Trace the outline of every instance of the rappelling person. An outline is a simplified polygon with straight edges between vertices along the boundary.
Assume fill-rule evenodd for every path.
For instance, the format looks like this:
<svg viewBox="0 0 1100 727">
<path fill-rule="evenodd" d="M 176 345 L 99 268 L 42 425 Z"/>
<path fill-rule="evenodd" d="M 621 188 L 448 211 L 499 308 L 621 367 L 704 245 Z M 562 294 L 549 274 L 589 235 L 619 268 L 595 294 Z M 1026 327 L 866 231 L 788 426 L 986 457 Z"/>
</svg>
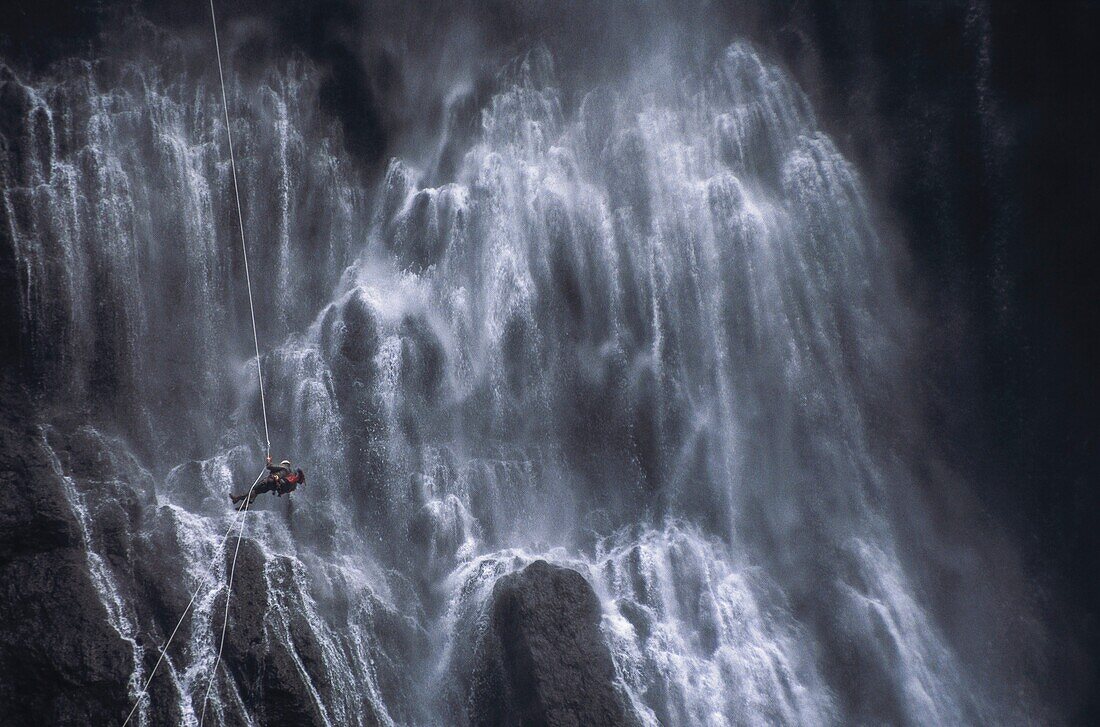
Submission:
<svg viewBox="0 0 1100 727">
<path fill-rule="evenodd" d="M 260 494 L 273 491 L 279 496 L 287 495 L 296 490 L 299 485 L 304 483 L 305 479 L 304 472 L 299 468 L 293 471 L 290 460 L 284 460 L 278 465 L 272 464 L 272 459 L 269 454 L 266 460 L 267 476 L 253 487 L 251 491 L 251 497 L 248 493 L 237 495 L 231 494 L 230 497 L 233 504 L 237 505 L 237 511 L 249 507 Z"/>
</svg>

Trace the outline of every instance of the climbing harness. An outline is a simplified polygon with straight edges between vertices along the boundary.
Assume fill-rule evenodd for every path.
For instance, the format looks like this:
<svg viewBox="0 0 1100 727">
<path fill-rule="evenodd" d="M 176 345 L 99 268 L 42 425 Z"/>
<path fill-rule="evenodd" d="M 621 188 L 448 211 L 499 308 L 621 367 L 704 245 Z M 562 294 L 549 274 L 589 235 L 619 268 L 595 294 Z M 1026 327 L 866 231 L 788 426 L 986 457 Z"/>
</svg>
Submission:
<svg viewBox="0 0 1100 727">
<path fill-rule="evenodd" d="M 223 110 L 228 142 L 234 197 L 236 205 L 249 305 L 256 361 L 256 368 L 264 427 L 265 441 L 265 455 L 270 458 L 271 445 L 253 296 L 242 208 L 240 198 L 231 125 L 230 121 L 214 4 L 213 0 L 209 0 Z M 204 698 L 199 725 L 203 724 L 208 701 L 222 656 L 228 619 L 229 606 L 237 559 L 244 531 L 252 493 L 266 473 L 266 466 L 248 490 L 244 506 L 234 519 L 218 547 L 217 552 L 221 553 L 239 520 L 240 528 L 227 582 L 224 614 L 217 655 Z M 124 722 L 123 727 L 129 724 L 145 696 L 155 674 L 184 619 L 207 580 L 205 575 L 196 588 L 168 639 Z"/>
</svg>

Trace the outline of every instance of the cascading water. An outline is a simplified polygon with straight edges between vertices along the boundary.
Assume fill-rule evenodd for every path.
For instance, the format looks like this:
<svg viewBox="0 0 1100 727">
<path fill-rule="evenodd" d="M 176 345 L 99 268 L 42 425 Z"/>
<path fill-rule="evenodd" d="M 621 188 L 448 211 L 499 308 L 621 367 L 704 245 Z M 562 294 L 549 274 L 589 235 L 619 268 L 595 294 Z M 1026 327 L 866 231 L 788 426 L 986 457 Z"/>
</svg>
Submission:
<svg viewBox="0 0 1100 727">
<path fill-rule="evenodd" d="M 920 428 L 906 398 L 906 342 L 916 325 L 898 289 L 898 262 L 876 231 L 858 176 L 820 129 L 805 97 L 786 75 L 746 44 L 733 43 L 707 71 L 667 86 L 635 79 L 565 99 L 548 49 L 537 45 L 503 68 L 480 112 L 478 130 L 448 179 L 437 179 L 445 164 L 392 161 L 376 194 L 368 195 L 337 128 L 318 111 L 318 70 L 304 59 L 287 62 L 258 77 L 231 77 L 229 107 L 235 130 L 276 458 L 287 452 L 308 471 L 308 484 L 288 503 L 261 500 L 250 517 L 234 597 L 242 602 L 206 720 L 232 725 L 264 711 L 246 697 L 240 663 L 259 658 L 273 687 L 306 695 L 299 719 L 316 724 L 444 724 L 464 722 L 470 655 L 497 578 L 541 557 L 579 570 L 598 592 L 620 691 L 640 724 L 985 723 L 1020 719 L 1029 705 L 1005 703 L 974 664 L 954 651 L 928 598 L 919 532 L 931 513 L 921 501 L 920 451 L 906 441 Z M 137 52 L 126 62 L 68 63 L 39 78 L 2 80 L 18 117 L 1 158 L 3 221 L 18 267 L 24 335 L 45 401 L 88 404 L 80 435 L 110 461 L 107 477 L 76 472 L 52 437 L 39 437 L 69 488 L 96 583 L 115 630 L 135 646 L 128 694 L 133 700 L 194 585 L 208 581 L 137 717 L 138 723 L 196 723 L 217 650 L 228 568 L 217 544 L 229 521 L 226 493 L 248 488 L 262 440 L 220 108 L 208 72 L 165 73 Z M 155 47 L 187 56 L 187 44 L 157 35 Z M 129 520 L 104 514 L 117 501 Z"/>
</svg>

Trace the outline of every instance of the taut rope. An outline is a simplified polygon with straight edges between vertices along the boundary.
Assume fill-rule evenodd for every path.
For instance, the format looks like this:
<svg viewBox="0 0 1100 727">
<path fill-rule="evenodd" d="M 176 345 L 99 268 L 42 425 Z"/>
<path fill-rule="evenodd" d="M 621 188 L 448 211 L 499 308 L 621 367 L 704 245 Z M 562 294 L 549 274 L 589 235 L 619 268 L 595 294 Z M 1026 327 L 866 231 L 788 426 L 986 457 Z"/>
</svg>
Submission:
<svg viewBox="0 0 1100 727">
<path fill-rule="evenodd" d="M 227 100 L 214 3 L 209 0 L 223 110 L 228 142 L 235 204 L 237 212 L 253 336 L 257 374 L 265 434 L 265 454 L 270 457 L 271 445 L 254 303 L 246 241 L 232 133 Z M 228 617 L 228 612 L 236 564 L 252 493 L 266 472 L 266 467 L 250 488 L 246 497 L 244 506 L 234 519 L 218 547 L 218 552 L 224 547 L 233 529 L 239 521 L 241 526 L 227 583 L 225 611 L 217 656 L 204 699 L 200 722 L 200 727 L 204 719 L 208 700 L 222 656 Z M 163 648 L 147 679 L 124 722 L 123 727 L 129 724 L 146 694 L 156 672 L 199 592 L 206 583 L 208 577 L 203 577 L 200 581 Z"/>
<path fill-rule="evenodd" d="M 266 446 L 266 455 L 270 455 L 270 439 L 257 329 L 246 242 L 242 208 L 240 201 L 233 140 L 227 102 L 223 69 L 213 0 L 209 0 L 223 106 L 231 164 L 233 186 L 239 224 L 240 235 L 248 295 L 256 359 L 256 366 L 264 423 Z"/>
<path fill-rule="evenodd" d="M 161 651 L 160 655 L 144 685 L 139 693 L 131 710 L 122 726 L 126 727 L 132 718 L 145 695 L 158 668 L 164 658 L 168 648 L 174 639 L 184 619 L 191 608 L 199 592 L 205 585 L 208 579 L 205 575 L 196 587 L 190 599 Z M 232 531 L 236 527 L 238 520 L 241 520 L 243 533 L 243 518 L 247 511 L 247 506 L 235 516 L 218 547 L 218 553 L 224 547 Z M 246 499 L 251 497 L 252 492 L 266 472 L 266 468 L 260 474 L 248 492 Z M 234 566 L 236 558 L 236 552 L 234 558 Z M 228 594 L 227 596 L 227 610 L 228 608 Z M 237 542 L 239 547 L 240 537 Z"/>
</svg>

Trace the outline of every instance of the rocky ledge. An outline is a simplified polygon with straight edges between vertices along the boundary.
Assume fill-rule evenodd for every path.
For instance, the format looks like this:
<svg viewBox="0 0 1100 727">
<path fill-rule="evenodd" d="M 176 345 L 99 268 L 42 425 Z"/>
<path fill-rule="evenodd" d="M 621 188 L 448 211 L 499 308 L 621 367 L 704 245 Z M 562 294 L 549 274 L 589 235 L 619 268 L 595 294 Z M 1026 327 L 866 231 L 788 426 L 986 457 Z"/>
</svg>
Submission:
<svg viewBox="0 0 1100 727">
<path fill-rule="evenodd" d="M 469 707 L 470 723 L 481 726 L 528 725 L 612 727 L 634 723 L 614 682 L 615 674 L 611 655 L 600 630 L 601 608 L 598 597 L 581 573 L 538 560 L 521 571 L 504 576 L 496 583 L 489 605 L 489 623 L 478 644 Z"/>
</svg>

